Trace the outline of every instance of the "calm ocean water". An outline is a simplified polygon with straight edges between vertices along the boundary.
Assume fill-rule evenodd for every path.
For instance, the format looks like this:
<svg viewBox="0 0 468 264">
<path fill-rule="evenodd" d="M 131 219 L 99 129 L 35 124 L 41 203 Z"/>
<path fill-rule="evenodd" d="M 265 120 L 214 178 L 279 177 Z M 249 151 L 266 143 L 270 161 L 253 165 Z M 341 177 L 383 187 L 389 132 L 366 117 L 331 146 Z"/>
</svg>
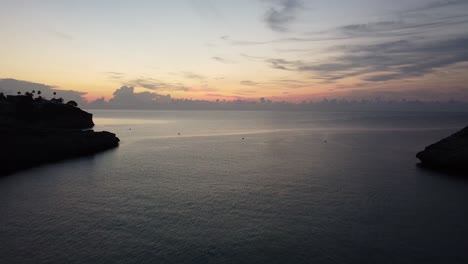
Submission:
<svg viewBox="0 0 468 264">
<path fill-rule="evenodd" d="M 468 181 L 424 170 L 416 166 L 415 154 L 426 146 L 468 125 L 468 113 L 351 113 L 180 111 L 92 111 L 95 115 L 96 130 L 114 131 L 121 139 L 120 148 L 93 156 L 40 167 L 0 179 L 0 263 L 468 263 Z"/>
</svg>

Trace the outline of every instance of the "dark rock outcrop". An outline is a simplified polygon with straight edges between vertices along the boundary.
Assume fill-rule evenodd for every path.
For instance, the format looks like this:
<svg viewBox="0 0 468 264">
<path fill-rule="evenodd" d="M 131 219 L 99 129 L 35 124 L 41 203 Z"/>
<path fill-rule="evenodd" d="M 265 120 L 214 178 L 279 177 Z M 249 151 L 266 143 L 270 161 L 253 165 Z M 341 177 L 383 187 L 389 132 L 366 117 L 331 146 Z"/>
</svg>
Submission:
<svg viewBox="0 0 468 264">
<path fill-rule="evenodd" d="M 35 120 L 38 120 L 38 124 L 48 127 L 67 128 L 84 129 L 88 128 L 92 128 L 94 124 L 92 119 L 93 115 L 80 109 L 80 108 L 65 104 L 45 104 L 35 117 Z"/>
<path fill-rule="evenodd" d="M 94 124 L 92 118 L 92 114 L 84 111 L 77 107 L 69 104 L 58 103 L 52 100 L 38 99 L 33 100 L 32 98 L 25 96 L 15 96 L 9 100 L 0 103 L 0 116 L 2 123 L 12 122 L 6 125 L 14 126 L 23 125 L 31 125 L 50 128 L 85 129 L 94 127 Z"/>
<path fill-rule="evenodd" d="M 89 155 L 119 146 L 119 140 L 114 133 L 106 132 L 95 132 L 91 130 L 85 130 L 93 127 L 92 114 L 82 110 L 74 104 L 63 104 L 61 99 L 46 100 L 41 98 L 34 99 L 30 93 L 28 96 L 4 96 L 0 98 L 0 176 L 10 174 L 23 169 L 71 158 Z"/>
<path fill-rule="evenodd" d="M 425 148 L 425 150 L 417 153 L 416 157 L 421 160 L 423 166 L 439 170 L 454 172 L 468 172 L 468 127 L 465 128 L 446 138 Z"/>
<path fill-rule="evenodd" d="M 113 148 L 118 146 L 119 140 L 113 133 L 107 132 L 96 132 L 89 130 L 85 131 L 77 130 L 50 129 L 38 128 L 0 128 L 0 134 L 1 142 L 0 159 L 2 163 L 0 166 L 0 175 L 7 175 L 17 171 L 44 164 L 71 158 L 89 155 L 102 151 Z"/>
</svg>

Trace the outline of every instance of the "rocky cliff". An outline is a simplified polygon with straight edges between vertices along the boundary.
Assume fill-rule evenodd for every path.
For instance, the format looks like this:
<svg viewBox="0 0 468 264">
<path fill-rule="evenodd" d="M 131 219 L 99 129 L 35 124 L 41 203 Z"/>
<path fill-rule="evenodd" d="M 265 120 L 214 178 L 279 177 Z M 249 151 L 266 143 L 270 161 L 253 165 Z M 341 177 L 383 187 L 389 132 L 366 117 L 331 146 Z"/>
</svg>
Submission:
<svg viewBox="0 0 468 264">
<path fill-rule="evenodd" d="M 118 146 L 119 140 L 115 134 L 106 131 L 102 132 L 54 129 L 34 128 L 0 128 L 0 136 L 1 140 L 0 159 L 2 162 L 0 166 L 0 175 L 7 175 L 17 171 L 43 164 L 54 162 L 66 159 L 88 155 L 116 147 Z"/>
<path fill-rule="evenodd" d="M 92 114 L 84 111 L 77 107 L 71 105 L 45 100 L 33 100 L 24 96 L 21 97 L 17 96 L 9 101 L 0 102 L 0 117 L 3 124 L 8 125 L 16 126 L 21 125 L 31 125 L 50 128 L 84 129 L 93 127 L 94 125 L 92 118 Z M 10 121 L 12 124 L 4 124 Z"/>
<path fill-rule="evenodd" d="M 30 96 L 9 96 L 9 98 L 1 100 L 0 105 L 0 176 L 10 174 L 20 170 L 43 164 L 92 154 L 119 146 L 119 140 L 114 133 L 107 132 L 95 132 L 91 130 L 84 130 L 94 126 L 91 114 L 79 109 L 76 105 L 66 104 L 52 100 L 34 99 Z"/>
<path fill-rule="evenodd" d="M 446 138 L 427 147 L 421 152 L 417 153 L 416 157 L 421 160 L 422 165 L 435 169 L 454 172 L 468 172 L 468 127 L 467 127 Z"/>
</svg>

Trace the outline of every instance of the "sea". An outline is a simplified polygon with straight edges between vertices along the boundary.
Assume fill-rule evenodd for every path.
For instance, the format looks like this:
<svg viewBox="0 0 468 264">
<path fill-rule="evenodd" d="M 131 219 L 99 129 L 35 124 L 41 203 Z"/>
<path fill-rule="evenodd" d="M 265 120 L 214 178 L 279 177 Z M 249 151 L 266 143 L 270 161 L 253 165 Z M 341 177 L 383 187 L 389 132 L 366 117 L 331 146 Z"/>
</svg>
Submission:
<svg viewBox="0 0 468 264">
<path fill-rule="evenodd" d="M 220 263 L 468 263 L 468 178 L 431 171 L 420 167 L 415 155 L 429 145 L 468 125 L 468 113 L 444 112 L 321 112 L 299 111 L 149 111 L 89 110 L 94 114 L 95 130 L 116 132 L 121 141 L 118 148 L 95 155 L 42 166 L 0 178 L 0 263 Z"/>
</svg>

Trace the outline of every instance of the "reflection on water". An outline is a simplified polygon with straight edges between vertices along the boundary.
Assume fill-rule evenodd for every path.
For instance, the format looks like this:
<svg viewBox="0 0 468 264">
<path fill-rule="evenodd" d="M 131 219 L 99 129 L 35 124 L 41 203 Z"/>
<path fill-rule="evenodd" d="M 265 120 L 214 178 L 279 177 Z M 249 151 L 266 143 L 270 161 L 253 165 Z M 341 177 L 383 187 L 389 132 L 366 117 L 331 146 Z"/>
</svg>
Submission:
<svg viewBox="0 0 468 264">
<path fill-rule="evenodd" d="M 126 119 L 120 118 L 94 118 L 94 122 L 100 126 L 115 126 L 124 125 L 126 126 L 138 124 L 166 124 L 172 122 L 169 120 L 162 120 L 152 119 L 154 120 L 148 119 L 136 119 L 124 118 Z"/>
<path fill-rule="evenodd" d="M 468 198 L 468 182 L 417 168 L 414 154 L 431 143 L 466 125 L 468 113 L 356 113 L 175 111 L 94 111 L 96 130 L 109 130 L 115 132 L 123 142 L 119 148 L 99 155 L 42 167 L 0 179 L 0 263 L 240 263 L 467 263 L 466 247 L 468 208 L 464 203 Z"/>
</svg>

